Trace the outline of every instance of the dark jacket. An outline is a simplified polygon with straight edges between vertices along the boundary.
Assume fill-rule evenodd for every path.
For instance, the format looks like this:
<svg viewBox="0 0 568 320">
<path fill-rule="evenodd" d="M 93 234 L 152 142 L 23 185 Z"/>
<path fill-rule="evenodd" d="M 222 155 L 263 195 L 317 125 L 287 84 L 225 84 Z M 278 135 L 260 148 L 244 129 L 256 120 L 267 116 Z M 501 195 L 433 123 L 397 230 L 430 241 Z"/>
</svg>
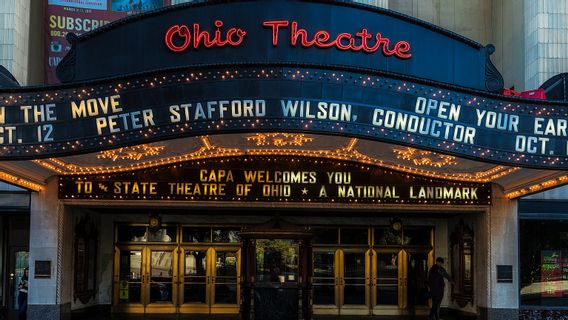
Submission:
<svg viewBox="0 0 568 320">
<path fill-rule="evenodd" d="M 430 296 L 433 298 L 442 298 L 444 294 L 444 290 L 445 286 L 444 278 L 448 279 L 448 281 L 452 281 L 449 275 L 444 268 L 435 264 L 430 270 L 428 274 L 428 284 L 430 292 Z"/>
</svg>

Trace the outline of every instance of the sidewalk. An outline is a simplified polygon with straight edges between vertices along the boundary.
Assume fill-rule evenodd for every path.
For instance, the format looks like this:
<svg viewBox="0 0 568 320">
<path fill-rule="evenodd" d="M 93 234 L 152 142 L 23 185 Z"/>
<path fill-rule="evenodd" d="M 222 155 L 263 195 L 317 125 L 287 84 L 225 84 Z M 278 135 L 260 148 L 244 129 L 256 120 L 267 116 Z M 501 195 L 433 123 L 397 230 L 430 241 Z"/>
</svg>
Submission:
<svg viewBox="0 0 568 320">
<path fill-rule="evenodd" d="M 110 314 L 109 312 L 101 311 L 95 309 L 88 312 L 75 312 L 71 314 L 70 320 L 237 320 L 239 319 L 238 315 L 182 315 L 160 314 L 133 315 L 123 314 Z M 313 320 L 428 320 L 428 317 L 420 316 L 314 316 Z M 0 320 L 18 320 L 16 312 L 11 312 L 9 316 L 6 315 L 6 310 L 0 313 Z M 475 318 L 468 318 L 446 315 L 442 315 L 442 320 L 475 320 Z M 65 319 L 70 319 L 66 317 Z"/>
<path fill-rule="evenodd" d="M 127 315 L 123 314 L 103 315 L 78 313 L 72 315 L 71 319 L 74 320 L 149 320 L 226 320 L 239 320 L 238 316 L 208 315 L 157 315 L 153 314 L 143 315 Z M 313 320 L 428 320 L 428 317 L 420 316 L 314 316 Z M 459 317 L 443 316 L 442 320 L 466 320 L 465 318 Z M 468 318 L 472 320 L 476 318 Z"/>
</svg>

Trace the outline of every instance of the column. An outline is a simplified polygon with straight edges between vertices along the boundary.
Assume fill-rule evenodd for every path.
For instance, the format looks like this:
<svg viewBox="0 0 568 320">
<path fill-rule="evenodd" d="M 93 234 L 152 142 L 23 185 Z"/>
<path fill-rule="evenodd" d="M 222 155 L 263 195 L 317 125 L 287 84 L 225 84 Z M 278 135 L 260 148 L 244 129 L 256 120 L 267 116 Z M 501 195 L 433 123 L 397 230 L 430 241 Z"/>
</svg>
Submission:
<svg viewBox="0 0 568 320">
<path fill-rule="evenodd" d="M 485 277 L 477 279 L 486 281 L 487 286 L 485 292 L 476 290 L 476 299 L 478 299 L 482 318 L 493 320 L 518 319 L 519 299 L 519 273 L 518 256 L 519 252 L 518 241 L 517 201 L 507 199 L 501 187 L 493 184 L 492 193 L 493 198 L 491 207 L 481 220 L 481 228 L 486 230 L 480 240 L 486 242 L 481 244 L 482 258 L 479 264 L 480 272 L 485 273 Z M 497 275 L 497 265 L 512 266 L 513 274 L 513 283 L 498 282 Z"/>
<path fill-rule="evenodd" d="M 61 319 L 70 314 L 73 275 L 72 264 L 72 243 L 70 221 L 70 214 L 64 207 L 57 198 L 58 188 L 58 177 L 52 177 L 43 191 L 32 194 L 30 213 L 30 248 L 29 259 L 30 263 L 28 305 L 28 320 L 44 320 Z"/>
</svg>

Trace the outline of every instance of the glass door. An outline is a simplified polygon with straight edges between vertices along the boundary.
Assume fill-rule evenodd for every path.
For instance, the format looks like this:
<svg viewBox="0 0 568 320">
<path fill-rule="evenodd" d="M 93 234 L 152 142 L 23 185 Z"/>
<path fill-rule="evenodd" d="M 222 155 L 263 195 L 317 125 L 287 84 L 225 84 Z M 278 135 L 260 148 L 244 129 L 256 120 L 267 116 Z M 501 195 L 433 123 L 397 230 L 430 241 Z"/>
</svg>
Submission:
<svg viewBox="0 0 568 320">
<path fill-rule="evenodd" d="M 313 251 L 313 275 L 312 279 L 313 287 L 313 309 L 315 314 L 359 314 L 364 315 L 369 314 L 370 276 L 370 257 L 366 249 L 355 248 L 329 249 L 318 248 Z"/>
<path fill-rule="evenodd" d="M 117 248 L 115 252 L 114 295 L 113 312 L 150 313 L 169 313 L 176 312 L 176 305 L 177 289 L 175 285 L 177 281 L 177 262 L 176 247 L 168 246 L 128 246 Z"/>
<path fill-rule="evenodd" d="M 323 248 L 319 248 L 313 250 L 313 275 L 312 279 L 313 291 L 313 311 L 317 314 L 338 314 L 339 312 L 340 301 L 339 300 L 340 284 L 339 267 L 340 263 L 337 261 L 340 256 L 339 250 L 332 248 L 327 249 Z"/>
<path fill-rule="evenodd" d="M 433 257 L 433 251 L 429 249 L 412 248 L 403 250 L 394 249 L 387 249 L 379 250 L 374 261 L 373 274 L 377 275 L 372 278 L 373 314 L 378 315 L 397 315 L 401 314 L 424 315 L 428 313 L 427 285 L 428 268 L 432 265 Z"/>
<path fill-rule="evenodd" d="M 167 246 L 146 247 L 146 279 L 144 290 L 147 296 L 145 300 L 146 308 L 145 313 L 170 313 L 176 311 L 177 291 L 176 283 L 178 283 L 177 256 L 174 248 Z"/>
<path fill-rule="evenodd" d="M 394 249 L 392 250 L 379 250 L 376 255 L 376 259 L 373 260 L 374 265 L 373 270 L 372 286 L 373 314 L 400 314 L 400 309 L 405 308 L 406 304 L 406 294 L 407 289 L 406 270 L 406 253 L 404 250 Z"/>
<path fill-rule="evenodd" d="M 181 261 L 181 279 L 180 310 L 183 313 L 238 313 L 240 285 L 239 281 L 240 273 L 240 247 L 232 247 L 190 247 L 184 248 Z"/>
<path fill-rule="evenodd" d="M 341 249 L 340 252 L 339 263 L 340 261 L 339 276 L 339 286 L 340 314 L 360 314 L 365 315 L 369 313 L 370 276 L 370 258 L 368 254 L 368 250 L 362 249 Z"/>
<path fill-rule="evenodd" d="M 125 312 L 142 313 L 145 311 L 143 291 L 143 285 L 145 277 L 144 254 L 144 247 L 138 246 L 131 246 L 133 247 L 116 248 L 115 253 L 114 287 L 113 312 Z"/>
<path fill-rule="evenodd" d="M 181 269 L 182 273 L 181 282 L 180 311 L 184 313 L 210 313 L 210 300 L 212 299 L 209 288 L 210 272 L 210 263 L 208 260 L 209 252 L 213 249 L 206 247 L 191 247 L 182 249 Z"/>
<path fill-rule="evenodd" d="M 239 312 L 240 294 L 240 248 L 228 247 L 215 247 L 211 252 L 211 274 L 210 278 L 211 304 L 211 313 L 230 313 L 234 314 Z"/>
</svg>

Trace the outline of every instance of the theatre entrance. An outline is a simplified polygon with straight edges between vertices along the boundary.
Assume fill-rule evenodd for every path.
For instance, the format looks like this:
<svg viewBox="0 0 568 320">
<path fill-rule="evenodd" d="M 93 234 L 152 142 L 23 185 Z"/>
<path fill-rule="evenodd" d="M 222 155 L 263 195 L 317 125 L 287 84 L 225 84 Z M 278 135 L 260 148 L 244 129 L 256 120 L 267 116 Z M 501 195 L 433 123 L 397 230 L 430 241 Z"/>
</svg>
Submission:
<svg viewBox="0 0 568 320">
<path fill-rule="evenodd" d="M 166 225 L 154 230 L 144 225 L 120 224 L 116 228 L 113 312 L 133 313 L 232 314 L 241 314 L 242 319 L 310 319 L 311 315 L 425 315 L 429 309 L 426 291 L 427 272 L 434 259 L 434 228 L 427 226 L 409 226 L 400 231 L 393 230 L 391 226 L 351 227 L 291 225 L 286 227 L 284 222 L 274 219 L 261 226 L 200 226 Z"/>
</svg>

